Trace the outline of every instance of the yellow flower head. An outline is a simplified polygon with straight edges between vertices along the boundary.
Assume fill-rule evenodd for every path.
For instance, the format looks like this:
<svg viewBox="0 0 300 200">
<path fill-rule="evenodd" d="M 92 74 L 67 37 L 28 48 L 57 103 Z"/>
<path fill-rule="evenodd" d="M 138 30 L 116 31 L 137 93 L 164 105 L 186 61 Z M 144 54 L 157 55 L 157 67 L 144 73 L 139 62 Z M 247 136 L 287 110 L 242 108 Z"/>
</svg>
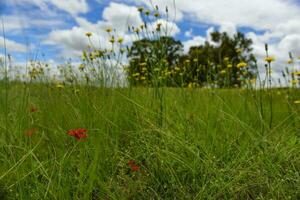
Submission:
<svg viewBox="0 0 300 200">
<path fill-rule="evenodd" d="M 238 53 L 242 53 L 242 49 L 241 48 L 237 48 L 239 49 L 236 49 L 237 54 Z"/>
<path fill-rule="evenodd" d="M 237 64 L 238 69 L 239 68 L 243 68 L 247 66 L 247 63 L 245 62 L 241 62 Z"/>
<path fill-rule="evenodd" d="M 85 65 L 84 64 L 80 64 L 79 66 L 79 70 L 83 71 L 85 69 Z"/>
<path fill-rule="evenodd" d="M 106 31 L 108 33 L 112 32 L 112 28 L 107 28 Z"/>
<path fill-rule="evenodd" d="M 300 100 L 296 100 L 295 99 L 294 104 L 300 104 Z"/>
<path fill-rule="evenodd" d="M 144 10 L 144 8 L 142 7 L 138 7 L 138 11 L 142 13 Z"/>
<path fill-rule="evenodd" d="M 289 64 L 293 64 L 293 60 L 288 60 L 287 64 L 288 63 Z"/>
<path fill-rule="evenodd" d="M 137 28 L 133 31 L 138 34 L 139 34 L 140 30 L 141 29 Z"/>
<path fill-rule="evenodd" d="M 292 85 L 296 85 L 299 81 L 297 80 L 293 80 L 291 81 Z"/>
<path fill-rule="evenodd" d="M 149 16 L 151 12 L 149 11 L 151 10 L 146 10 L 145 13 L 146 16 Z"/>
<path fill-rule="evenodd" d="M 57 85 L 56 83 L 56 88 L 61 89 L 65 88 L 64 87 L 64 85 L 59 83 Z"/>
<path fill-rule="evenodd" d="M 113 37 L 110 38 L 112 39 L 108 40 L 112 43 L 116 42 L 115 41 L 115 38 Z"/>
<path fill-rule="evenodd" d="M 131 76 L 136 77 L 140 76 L 140 73 L 135 73 Z"/>
<path fill-rule="evenodd" d="M 293 75 L 300 76 L 300 71 L 296 71 L 292 73 L 295 74 Z"/>
<path fill-rule="evenodd" d="M 193 88 L 193 83 L 189 83 L 188 86 L 188 88 Z"/>
<path fill-rule="evenodd" d="M 232 64 L 228 64 L 227 67 L 228 68 L 232 68 L 234 66 Z"/>
<path fill-rule="evenodd" d="M 91 32 L 87 32 L 85 35 L 88 37 L 91 37 L 92 35 L 92 33 Z"/>
<path fill-rule="evenodd" d="M 270 63 L 275 61 L 275 57 L 271 56 L 267 56 L 269 57 L 265 57 L 265 59 L 264 60 L 269 63 Z"/>
<path fill-rule="evenodd" d="M 119 44 L 123 43 L 124 39 L 121 37 L 118 38 L 118 43 L 121 43 Z"/>
<path fill-rule="evenodd" d="M 145 62 L 141 63 L 138 63 L 140 64 L 138 65 L 142 67 L 147 65 L 147 63 Z"/>
<path fill-rule="evenodd" d="M 221 70 L 220 74 L 221 73 L 222 74 L 226 74 L 226 70 Z"/>
</svg>

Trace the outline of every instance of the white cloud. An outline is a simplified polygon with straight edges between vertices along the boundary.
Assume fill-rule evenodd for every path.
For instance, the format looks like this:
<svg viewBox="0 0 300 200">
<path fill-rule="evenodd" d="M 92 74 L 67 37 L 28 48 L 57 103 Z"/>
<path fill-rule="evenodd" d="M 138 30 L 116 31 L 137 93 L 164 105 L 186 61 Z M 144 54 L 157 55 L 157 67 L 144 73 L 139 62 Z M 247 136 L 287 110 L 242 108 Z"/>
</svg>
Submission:
<svg viewBox="0 0 300 200">
<path fill-rule="evenodd" d="M 44 28 L 49 29 L 55 27 L 60 27 L 66 24 L 65 23 L 64 21 L 60 19 L 52 19 L 46 18 L 48 19 L 34 17 L 30 17 L 25 15 L 4 15 L 3 18 L 5 31 L 11 34 L 19 34 L 26 30 L 26 29 L 33 28 Z"/>
<path fill-rule="evenodd" d="M 219 31 L 221 32 L 225 32 L 231 37 L 233 37 L 237 32 L 236 26 L 232 23 L 227 22 L 222 24 L 221 25 Z"/>
<path fill-rule="evenodd" d="M 86 0 L 49 0 L 50 2 L 58 8 L 67 12 L 73 15 L 76 15 L 80 13 L 87 13 L 89 11 L 89 7 L 88 4 Z"/>
<path fill-rule="evenodd" d="M 126 33 L 128 25 L 137 26 L 142 25 L 142 20 L 140 14 L 137 10 L 136 7 L 128 6 L 124 4 L 110 3 L 110 5 L 104 9 L 103 14 L 103 19 L 95 23 L 93 23 L 81 17 L 74 17 L 78 25 L 73 27 L 72 29 L 60 30 L 55 30 L 50 33 L 48 37 L 44 42 L 46 44 L 62 46 L 64 49 L 64 54 L 70 56 L 74 55 L 78 56 L 86 46 L 90 44 L 88 39 L 85 35 L 86 32 L 92 32 L 94 37 L 91 37 L 91 43 L 97 48 L 105 49 L 111 47 L 109 40 L 109 36 L 105 30 L 106 28 L 111 27 L 115 29 L 117 34 L 116 37 L 121 36 L 124 38 L 124 43 L 129 42 L 133 40 L 133 37 Z M 175 28 L 175 32 L 177 31 Z"/>
<path fill-rule="evenodd" d="M 136 27 L 142 24 L 143 22 L 139 12 L 138 12 L 136 7 L 123 4 L 119 3 L 111 3 L 109 6 L 104 9 L 103 14 L 103 20 L 104 20 L 110 23 L 112 27 L 119 31 L 125 32 L 128 28 L 129 24 L 130 26 L 134 26 Z"/>
<path fill-rule="evenodd" d="M 209 24 L 220 25 L 224 23 L 232 23 L 238 26 L 243 26 L 252 27 L 258 29 L 272 29 L 279 23 L 284 23 L 291 19 L 298 20 L 300 19 L 299 5 L 298 7 L 295 0 L 289 0 L 285 1 L 279 0 L 266 0 L 262 2 L 261 0 L 228 0 L 224 1 L 220 0 L 209 0 L 211 1 L 203 0 L 184 0 L 186 1 L 175 0 L 178 15 L 183 16 L 187 19 Z M 153 4 L 158 5 L 163 8 L 167 5 L 173 5 L 174 0 L 167 0 L 163 1 L 157 0 L 152 0 Z M 148 0 L 142 0 L 146 5 L 150 4 Z"/>
<path fill-rule="evenodd" d="M 26 52 L 27 50 L 26 46 L 20 43 L 18 43 L 12 40 L 6 38 L 4 43 L 4 39 L 1 35 L 0 38 L 0 46 L 3 50 L 5 47 L 8 53 L 17 52 Z"/>
<path fill-rule="evenodd" d="M 184 52 L 187 53 L 188 53 L 188 52 L 190 48 L 190 47 L 195 46 L 203 45 L 205 43 L 206 39 L 206 38 L 200 36 L 196 36 L 194 37 L 190 40 L 188 40 L 184 42 L 183 41 L 184 48 Z"/>
</svg>

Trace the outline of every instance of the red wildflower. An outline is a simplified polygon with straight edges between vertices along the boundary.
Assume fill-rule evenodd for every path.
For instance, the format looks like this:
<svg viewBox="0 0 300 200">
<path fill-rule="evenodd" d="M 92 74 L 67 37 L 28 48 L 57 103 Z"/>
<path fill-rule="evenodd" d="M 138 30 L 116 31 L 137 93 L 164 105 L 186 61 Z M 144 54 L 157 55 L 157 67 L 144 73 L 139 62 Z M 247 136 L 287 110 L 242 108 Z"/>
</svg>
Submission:
<svg viewBox="0 0 300 200">
<path fill-rule="evenodd" d="M 38 111 L 39 110 L 35 107 L 33 106 L 29 108 L 29 112 L 32 113 L 34 113 Z"/>
<path fill-rule="evenodd" d="M 134 160 L 129 160 L 127 164 L 130 166 L 132 172 L 138 171 L 140 168 L 138 165 L 136 165 Z"/>
<path fill-rule="evenodd" d="M 75 137 L 78 141 L 83 138 L 85 138 L 89 135 L 87 135 L 87 130 L 82 128 L 78 128 L 78 129 L 69 130 L 68 133 L 68 135 Z"/>
<path fill-rule="evenodd" d="M 30 137 L 37 132 L 37 129 L 35 128 L 31 128 L 33 129 L 30 129 L 26 131 L 25 130 L 25 135 L 29 137 Z"/>
</svg>

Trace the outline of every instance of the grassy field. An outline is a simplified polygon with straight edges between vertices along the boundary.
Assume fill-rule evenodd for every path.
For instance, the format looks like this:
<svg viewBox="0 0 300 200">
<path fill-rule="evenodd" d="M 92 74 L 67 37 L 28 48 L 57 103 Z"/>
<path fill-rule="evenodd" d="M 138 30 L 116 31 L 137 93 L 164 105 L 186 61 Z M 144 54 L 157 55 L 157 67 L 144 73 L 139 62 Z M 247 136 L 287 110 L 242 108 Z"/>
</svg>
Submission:
<svg viewBox="0 0 300 200">
<path fill-rule="evenodd" d="M 300 106 L 294 102 L 300 94 L 297 90 L 288 89 L 261 91 L 240 89 L 224 90 L 220 89 L 148 88 L 116 89 L 85 87 L 72 87 L 56 88 L 52 85 L 38 84 L 12 83 L 8 85 L 0 83 L 0 105 L 0 199 L 154 199 L 300 199 L 300 159 L 299 130 Z M 78 128 L 87 129 L 87 137 L 77 139 L 67 132 Z"/>
</svg>

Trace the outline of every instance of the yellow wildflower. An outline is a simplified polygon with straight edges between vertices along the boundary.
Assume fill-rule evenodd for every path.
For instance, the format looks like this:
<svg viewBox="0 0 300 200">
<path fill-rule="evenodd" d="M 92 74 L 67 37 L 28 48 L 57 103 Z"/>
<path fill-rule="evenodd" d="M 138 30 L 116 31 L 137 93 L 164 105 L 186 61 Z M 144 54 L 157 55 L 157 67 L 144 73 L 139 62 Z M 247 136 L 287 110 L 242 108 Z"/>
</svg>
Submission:
<svg viewBox="0 0 300 200">
<path fill-rule="evenodd" d="M 293 75 L 300 76 L 300 71 L 296 71 L 292 73 L 295 74 Z"/>
<path fill-rule="evenodd" d="M 241 48 L 237 48 L 239 49 L 236 49 L 237 54 L 238 53 L 242 53 L 242 49 Z"/>
<path fill-rule="evenodd" d="M 138 11 L 142 13 L 144 9 L 143 7 L 138 7 Z"/>
<path fill-rule="evenodd" d="M 232 64 L 228 64 L 227 67 L 228 68 L 232 68 L 234 66 Z"/>
<path fill-rule="evenodd" d="M 241 62 L 237 64 L 238 69 L 239 68 L 242 68 L 247 66 L 247 63 L 243 62 Z"/>
<path fill-rule="evenodd" d="M 113 37 L 110 38 L 112 39 L 108 40 L 113 44 L 115 41 L 114 35 Z"/>
<path fill-rule="evenodd" d="M 118 43 L 121 43 L 119 44 L 123 43 L 124 39 L 121 37 L 118 38 Z"/>
<path fill-rule="evenodd" d="M 296 85 L 298 82 L 298 80 L 295 80 L 295 79 L 291 81 L 292 85 Z"/>
<path fill-rule="evenodd" d="M 149 11 L 151 10 L 146 10 L 145 13 L 146 16 L 149 16 L 151 12 Z"/>
<path fill-rule="evenodd" d="M 140 33 L 140 29 L 138 28 L 137 28 L 133 31 L 138 34 Z"/>
<path fill-rule="evenodd" d="M 131 76 L 135 77 L 140 76 L 140 73 L 136 72 L 138 73 L 135 73 Z"/>
<path fill-rule="evenodd" d="M 91 37 L 92 35 L 92 33 L 91 32 L 87 32 L 85 35 L 88 37 Z"/>
<path fill-rule="evenodd" d="M 142 67 L 147 65 L 147 63 L 145 62 L 141 63 L 138 63 L 140 64 L 138 65 Z"/>
<path fill-rule="evenodd" d="M 288 63 L 289 64 L 293 64 L 293 60 L 288 60 L 287 64 Z"/>
<path fill-rule="evenodd" d="M 85 65 L 84 64 L 80 64 L 79 66 L 79 70 L 83 71 L 85 69 Z"/>
<path fill-rule="evenodd" d="M 106 31 L 108 33 L 112 32 L 112 28 L 107 28 Z"/>
<path fill-rule="evenodd" d="M 185 63 L 189 64 L 190 62 L 190 60 L 188 59 L 184 61 Z"/>
<path fill-rule="evenodd" d="M 295 99 L 294 104 L 300 104 L 300 100 L 296 100 Z"/>
<path fill-rule="evenodd" d="M 271 56 L 267 56 L 269 57 L 265 57 L 265 59 L 264 60 L 269 63 L 270 63 L 275 61 L 275 57 Z"/>
<path fill-rule="evenodd" d="M 59 83 L 57 85 L 56 83 L 56 88 L 61 89 L 65 88 L 64 87 L 64 85 Z"/>
</svg>

